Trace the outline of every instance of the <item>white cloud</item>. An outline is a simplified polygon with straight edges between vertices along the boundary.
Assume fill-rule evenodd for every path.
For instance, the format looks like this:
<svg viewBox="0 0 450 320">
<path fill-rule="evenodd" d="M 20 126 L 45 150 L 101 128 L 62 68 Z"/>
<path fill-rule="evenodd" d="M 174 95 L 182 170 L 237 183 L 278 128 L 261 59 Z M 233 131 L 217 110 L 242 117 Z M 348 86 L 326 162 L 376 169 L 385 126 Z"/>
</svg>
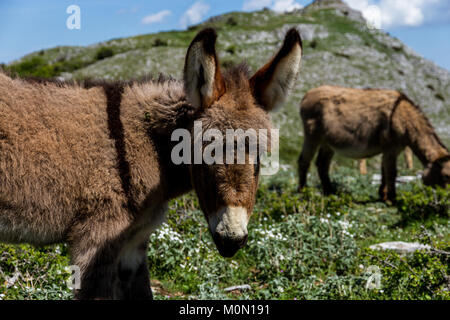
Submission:
<svg viewBox="0 0 450 320">
<path fill-rule="evenodd" d="M 277 2 L 276 0 L 272 6 L 272 10 L 276 11 L 277 12 L 290 12 L 296 9 L 298 9 L 302 8 L 302 6 L 293 0 L 278 0 Z"/>
<path fill-rule="evenodd" d="M 180 24 L 182 28 L 186 28 L 187 26 L 195 24 L 201 22 L 210 9 L 210 6 L 202 1 L 197 1 L 199 2 L 194 3 L 183 15 L 180 20 Z"/>
<path fill-rule="evenodd" d="M 446 0 L 377 0 L 345 0 L 351 7 L 362 12 L 364 17 L 369 20 L 373 18 L 374 6 L 378 6 L 380 14 L 379 16 L 381 28 L 386 28 L 404 26 L 414 27 L 415 26 L 419 26 L 431 20 L 431 17 L 436 14 L 436 7 L 443 4 Z"/>
<path fill-rule="evenodd" d="M 164 10 L 157 13 L 148 15 L 142 19 L 142 23 L 145 24 L 151 24 L 161 22 L 167 17 L 171 15 L 171 11 L 167 10 Z"/>
<path fill-rule="evenodd" d="M 269 7 L 273 2 L 273 0 L 246 0 L 243 5 L 243 10 L 248 11 L 260 10 L 261 9 L 265 7 Z"/>
<path fill-rule="evenodd" d="M 246 0 L 243 5 L 243 10 L 248 11 L 260 10 L 265 7 L 267 7 L 277 12 L 289 12 L 303 7 L 294 0 Z"/>
</svg>

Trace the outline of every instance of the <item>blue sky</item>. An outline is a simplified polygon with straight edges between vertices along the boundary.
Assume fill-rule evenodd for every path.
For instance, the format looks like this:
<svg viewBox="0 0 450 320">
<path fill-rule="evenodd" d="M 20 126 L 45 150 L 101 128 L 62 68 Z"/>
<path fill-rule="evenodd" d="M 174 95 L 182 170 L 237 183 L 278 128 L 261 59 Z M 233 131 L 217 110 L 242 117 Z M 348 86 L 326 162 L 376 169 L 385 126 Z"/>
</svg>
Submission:
<svg viewBox="0 0 450 320">
<path fill-rule="evenodd" d="M 183 29 L 188 25 L 197 23 L 212 16 L 231 11 L 252 10 L 267 7 L 280 11 L 289 10 L 309 4 L 312 0 L 187 0 L 168 0 L 164 1 L 144 0 L 130 0 L 126 1 L 112 0 L 0 0 L 0 62 L 9 62 L 31 52 L 60 45 L 86 45 L 117 38 L 166 30 Z M 371 6 L 376 5 L 380 12 L 379 19 L 382 27 L 391 34 L 399 38 L 417 52 L 450 71 L 450 0 L 344 0 L 350 5 L 370 15 Z M 69 30 L 66 26 L 66 21 L 69 16 L 66 12 L 67 7 L 74 4 L 81 8 L 81 30 Z"/>
</svg>

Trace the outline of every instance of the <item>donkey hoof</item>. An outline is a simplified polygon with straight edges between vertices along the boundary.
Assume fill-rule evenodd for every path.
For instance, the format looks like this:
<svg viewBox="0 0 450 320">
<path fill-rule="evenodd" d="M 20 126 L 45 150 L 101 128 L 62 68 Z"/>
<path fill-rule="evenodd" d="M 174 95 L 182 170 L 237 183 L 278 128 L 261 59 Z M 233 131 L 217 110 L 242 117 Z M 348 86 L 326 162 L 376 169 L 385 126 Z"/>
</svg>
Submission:
<svg viewBox="0 0 450 320">
<path fill-rule="evenodd" d="M 395 206 L 396 204 L 396 198 L 383 197 L 385 198 L 381 198 L 381 201 L 385 203 L 388 206 Z"/>
<path fill-rule="evenodd" d="M 389 206 L 395 206 L 396 204 L 396 199 L 388 199 L 387 201 L 386 199 L 386 204 Z"/>
</svg>

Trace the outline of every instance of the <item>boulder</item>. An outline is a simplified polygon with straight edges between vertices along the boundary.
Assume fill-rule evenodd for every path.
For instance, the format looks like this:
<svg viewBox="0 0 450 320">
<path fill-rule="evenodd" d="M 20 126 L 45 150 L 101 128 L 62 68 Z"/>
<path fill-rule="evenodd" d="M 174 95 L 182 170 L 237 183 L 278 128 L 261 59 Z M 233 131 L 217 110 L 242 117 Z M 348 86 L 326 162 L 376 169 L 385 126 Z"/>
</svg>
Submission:
<svg viewBox="0 0 450 320">
<path fill-rule="evenodd" d="M 430 246 L 418 243 L 396 242 L 387 242 L 383 243 L 377 244 L 370 246 L 370 249 L 377 250 L 392 250 L 397 252 L 401 254 L 408 254 L 423 250 L 428 251 L 432 249 Z"/>
</svg>

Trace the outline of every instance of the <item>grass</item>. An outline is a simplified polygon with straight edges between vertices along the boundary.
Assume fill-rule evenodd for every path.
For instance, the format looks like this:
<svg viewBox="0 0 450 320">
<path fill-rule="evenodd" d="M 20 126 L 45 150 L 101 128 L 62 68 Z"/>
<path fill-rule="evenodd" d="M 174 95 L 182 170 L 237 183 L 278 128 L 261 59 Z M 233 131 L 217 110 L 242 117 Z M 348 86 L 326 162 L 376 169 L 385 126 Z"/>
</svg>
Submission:
<svg viewBox="0 0 450 320">
<path fill-rule="evenodd" d="M 416 241 L 428 244 L 442 252 L 450 252 L 449 215 L 450 188 L 446 190 L 426 188 L 419 183 L 399 186 L 399 201 L 396 208 L 374 201 L 377 191 L 369 176 L 359 176 L 355 170 L 341 167 L 334 172 L 334 178 L 340 190 L 339 196 L 323 197 L 317 188 L 318 182 L 316 175 L 311 175 L 311 187 L 302 195 L 297 194 L 294 171 L 284 171 L 269 179 L 263 179 L 257 195 L 257 202 L 249 226 L 249 244 L 232 259 L 224 259 L 217 253 L 195 195 L 190 194 L 171 202 L 167 222 L 151 236 L 148 257 L 151 276 L 154 281 L 156 299 L 425 299 L 450 299 L 448 288 L 449 256 L 435 252 L 418 252 L 412 255 L 403 256 L 391 251 L 381 252 L 369 249 L 370 245 L 387 241 Z M 66 283 L 70 274 L 66 270 L 69 261 L 65 244 L 41 249 L 25 246 L 0 245 L 0 298 L 5 299 L 68 299 L 71 295 Z M 367 283 L 374 273 L 381 276 L 381 286 L 376 289 L 366 289 Z M 223 288 L 249 283 L 250 291 L 226 293 Z"/>
</svg>

